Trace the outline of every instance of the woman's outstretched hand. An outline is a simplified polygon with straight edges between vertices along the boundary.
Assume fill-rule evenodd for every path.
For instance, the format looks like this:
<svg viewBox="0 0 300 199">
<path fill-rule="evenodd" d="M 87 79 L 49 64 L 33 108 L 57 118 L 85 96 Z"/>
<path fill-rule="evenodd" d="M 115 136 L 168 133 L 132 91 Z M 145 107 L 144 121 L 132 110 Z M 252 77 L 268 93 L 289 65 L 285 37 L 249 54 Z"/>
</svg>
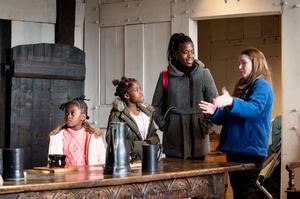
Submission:
<svg viewBox="0 0 300 199">
<path fill-rule="evenodd" d="M 231 106 L 233 101 L 233 98 L 232 97 L 226 89 L 224 86 L 222 89 L 222 95 L 219 96 L 215 98 L 217 106 L 217 107 L 222 108 L 226 106 Z"/>
<path fill-rule="evenodd" d="M 210 114 L 210 115 L 214 114 L 217 108 L 216 100 L 214 99 L 213 98 L 213 103 L 211 103 L 204 101 L 200 101 L 200 103 L 198 105 L 201 111 L 206 114 Z"/>
<path fill-rule="evenodd" d="M 222 95 L 219 96 L 213 99 L 213 102 L 211 103 L 205 101 L 201 101 L 198 105 L 199 108 L 203 113 L 212 115 L 213 114 L 214 114 L 217 108 L 222 108 L 226 106 L 231 106 L 233 101 L 233 99 L 232 97 L 226 89 L 224 86 L 222 89 Z"/>
</svg>

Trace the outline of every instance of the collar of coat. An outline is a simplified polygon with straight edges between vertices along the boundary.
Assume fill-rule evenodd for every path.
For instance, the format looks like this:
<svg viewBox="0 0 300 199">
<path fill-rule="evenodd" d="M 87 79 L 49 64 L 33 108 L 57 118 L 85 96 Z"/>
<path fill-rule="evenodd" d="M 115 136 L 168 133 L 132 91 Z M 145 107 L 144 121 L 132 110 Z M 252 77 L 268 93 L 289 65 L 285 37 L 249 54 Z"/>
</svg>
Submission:
<svg viewBox="0 0 300 199">
<path fill-rule="evenodd" d="M 120 113 L 120 115 L 119 117 L 126 122 L 131 129 L 135 132 L 140 139 L 142 139 L 142 137 L 140 135 L 138 127 L 135 121 L 130 114 L 129 110 L 127 106 L 123 101 L 119 99 L 115 99 L 112 104 L 113 110 L 114 111 L 116 111 Z M 137 107 L 148 116 L 150 117 L 150 120 L 152 120 L 152 113 L 154 112 L 154 108 L 150 105 L 146 104 L 137 104 Z"/>
<path fill-rule="evenodd" d="M 119 99 L 115 99 L 112 104 L 113 109 L 119 111 L 119 112 L 123 112 L 127 110 L 129 113 L 129 111 L 126 104 L 123 101 Z M 137 107 L 148 116 L 150 117 L 154 111 L 154 109 L 151 105 L 147 104 L 137 104 Z"/>
<path fill-rule="evenodd" d="M 203 69 L 204 71 L 205 69 L 205 65 L 201 61 L 196 59 L 193 65 L 196 67 L 189 73 L 192 75 L 196 73 L 201 73 Z M 169 74 L 173 76 L 181 76 L 185 75 L 185 73 L 179 70 L 171 63 L 169 63 L 168 70 Z"/>
<path fill-rule="evenodd" d="M 89 134 L 93 134 L 97 137 L 101 135 L 101 133 L 100 129 L 86 121 L 84 121 L 83 126 Z M 58 126 L 49 133 L 49 136 L 55 135 L 57 134 L 63 129 L 67 128 L 66 123 L 64 123 Z"/>
</svg>

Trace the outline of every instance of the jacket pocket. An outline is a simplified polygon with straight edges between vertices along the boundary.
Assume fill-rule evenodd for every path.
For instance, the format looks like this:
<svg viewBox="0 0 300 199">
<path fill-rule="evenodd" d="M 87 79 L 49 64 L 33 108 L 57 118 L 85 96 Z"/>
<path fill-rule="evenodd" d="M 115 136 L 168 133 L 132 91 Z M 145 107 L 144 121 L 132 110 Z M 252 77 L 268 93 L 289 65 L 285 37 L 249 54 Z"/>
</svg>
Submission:
<svg viewBox="0 0 300 199">
<path fill-rule="evenodd" d="M 199 127 L 202 133 L 205 134 L 210 134 L 212 130 L 213 124 L 208 118 L 204 117 L 199 117 L 198 122 L 199 120 Z"/>
</svg>

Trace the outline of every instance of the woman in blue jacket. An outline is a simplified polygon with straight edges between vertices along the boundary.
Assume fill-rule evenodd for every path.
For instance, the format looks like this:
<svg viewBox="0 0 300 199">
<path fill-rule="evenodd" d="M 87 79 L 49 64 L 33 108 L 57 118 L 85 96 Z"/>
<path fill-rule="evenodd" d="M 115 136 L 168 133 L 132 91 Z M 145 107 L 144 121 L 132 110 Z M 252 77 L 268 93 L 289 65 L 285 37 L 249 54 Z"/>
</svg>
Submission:
<svg viewBox="0 0 300 199">
<path fill-rule="evenodd" d="M 242 78 L 237 82 L 232 97 L 224 87 L 222 90 L 222 95 L 214 99 L 212 103 L 201 101 L 199 107 L 203 113 L 209 114 L 212 121 L 216 124 L 223 126 L 221 132 L 219 145 L 217 149 L 226 153 L 228 163 L 229 162 L 255 163 L 255 168 L 250 170 L 230 172 L 229 174 L 234 196 L 235 199 L 244 198 L 257 198 L 255 188 L 256 184 L 256 180 L 262 167 L 262 163 L 267 155 L 269 140 L 271 115 L 273 100 L 273 95 L 270 72 L 264 54 L 256 48 L 251 48 L 241 52 L 239 59 L 240 64 L 239 68 Z"/>
</svg>

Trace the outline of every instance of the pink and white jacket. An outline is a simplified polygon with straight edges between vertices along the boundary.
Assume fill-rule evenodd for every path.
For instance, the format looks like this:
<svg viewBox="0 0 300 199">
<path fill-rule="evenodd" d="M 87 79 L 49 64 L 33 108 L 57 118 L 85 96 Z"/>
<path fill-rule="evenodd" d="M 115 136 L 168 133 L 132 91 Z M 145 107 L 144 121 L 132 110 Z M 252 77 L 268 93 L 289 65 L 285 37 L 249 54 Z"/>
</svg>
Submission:
<svg viewBox="0 0 300 199">
<path fill-rule="evenodd" d="M 88 125 L 85 126 L 87 133 L 88 131 L 87 140 L 87 144 L 85 150 L 86 157 L 86 161 L 84 161 L 90 165 L 95 165 L 104 164 L 105 162 L 106 149 L 106 145 L 102 136 L 100 129 L 97 128 L 88 124 Z M 63 132 L 64 132 L 65 125 L 64 124 L 59 126 L 55 129 L 49 133 L 50 138 L 49 149 L 48 154 L 64 154 L 63 150 L 64 146 Z"/>
</svg>

